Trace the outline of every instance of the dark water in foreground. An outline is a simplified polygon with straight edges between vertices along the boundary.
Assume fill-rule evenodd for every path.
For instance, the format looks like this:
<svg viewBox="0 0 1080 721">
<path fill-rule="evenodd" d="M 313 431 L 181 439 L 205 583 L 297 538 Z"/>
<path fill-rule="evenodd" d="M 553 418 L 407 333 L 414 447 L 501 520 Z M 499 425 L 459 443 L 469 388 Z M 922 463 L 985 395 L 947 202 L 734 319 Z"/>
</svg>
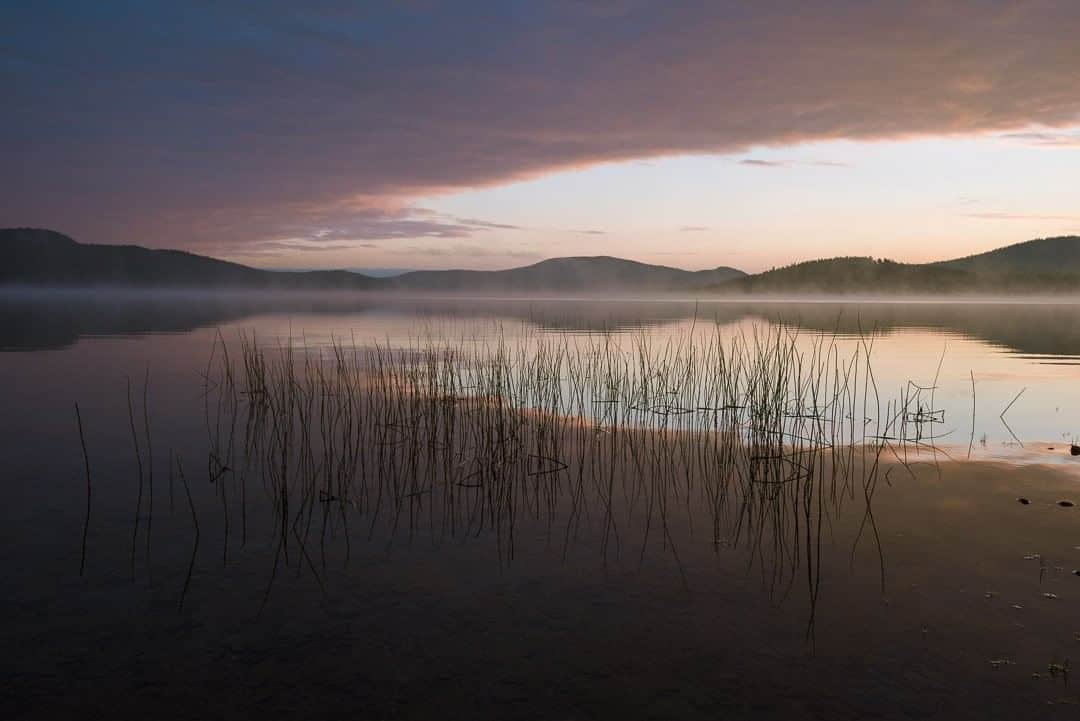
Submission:
<svg viewBox="0 0 1080 721">
<path fill-rule="evenodd" d="M 83 297 L 68 295 L 0 300 L 0 372 L 7 381 L 0 431 L 5 504 L 0 505 L 0 659 L 0 710 L 5 718 L 521 718 L 1074 718 L 1080 697 L 1068 672 L 1080 646 L 1080 516 L 1057 501 L 1080 500 L 1069 442 L 1080 429 L 1080 319 L 1068 305 L 763 305 L 670 303 L 365 301 L 325 298 L 286 303 L 265 298 Z M 267 594 L 277 544 L 264 487 L 253 479 L 242 531 L 236 498 L 227 510 L 207 462 L 208 424 L 204 375 L 213 339 L 253 331 L 261 343 L 325 348 L 331 337 L 401 346 L 420 336 L 451 338 L 455 343 L 526 342 L 539 336 L 676 339 L 707 332 L 751 334 L 781 323 L 808 343 L 827 336 L 849 346 L 872 334 L 874 375 L 883 395 L 899 395 L 907 382 L 936 387 L 935 408 L 945 410 L 937 448 L 912 448 L 906 469 L 888 454 L 872 488 L 861 477 L 837 494 L 794 494 L 778 503 L 734 495 L 719 514 L 697 495 L 676 498 L 662 516 L 666 531 L 647 534 L 631 520 L 612 534 L 600 490 L 560 500 L 547 512 L 515 519 L 510 553 L 505 525 L 487 524 L 452 533 L 432 532 L 431 502 L 415 498 L 404 512 L 349 527 L 316 517 L 325 529 L 305 560 L 295 548 Z M 140 426 L 146 375 L 154 477 L 141 502 L 127 407 L 128 377 Z M 86 484 L 73 403 L 84 420 L 94 490 L 85 575 L 79 576 Z M 190 584 L 183 592 L 196 536 L 187 497 L 167 459 L 182 457 L 199 526 Z M 766 533 L 746 533 L 746 507 L 753 509 Z M 628 487 L 641 479 L 622 469 L 612 481 Z"/>
</svg>

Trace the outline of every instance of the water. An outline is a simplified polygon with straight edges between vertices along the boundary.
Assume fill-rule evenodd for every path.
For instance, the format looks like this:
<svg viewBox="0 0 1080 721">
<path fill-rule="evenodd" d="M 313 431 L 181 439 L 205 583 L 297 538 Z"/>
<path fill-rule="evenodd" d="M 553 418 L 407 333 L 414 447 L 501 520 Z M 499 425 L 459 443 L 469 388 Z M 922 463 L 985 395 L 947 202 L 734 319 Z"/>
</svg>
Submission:
<svg viewBox="0 0 1080 721">
<path fill-rule="evenodd" d="M 1080 306 L 1045 303 L 702 303 L 675 301 L 365 299 L 343 296 L 298 297 L 45 293 L 9 295 L 0 300 L 0 342 L 6 411 L 0 418 L 6 504 L 0 506 L 0 566 L 4 587 L 2 692 L 7 717 L 110 715 L 189 718 L 223 715 L 495 718 L 862 717 L 1066 715 L 1077 696 L 1061 671 L 1076 648 L 1080 555 L 1074 511 L 1056 502 L 1072 498 L 1080 460 L 1068 452 L 1080 432 Z M 837 358 L 869 348 L 877 393 L 885 406 L 920 386 L 927 409 L 942 417 L 902 466 L 885 453 L 887 469 L 868 487 L 863 475 L 808 514 L 799 495 L 759 503 L 751 520 L 736 503 L 714 513 L 698 494 L 681 496 L 662 515 L 626 508 L 616 532 L 606 523 L 603 490 L 554 501 L 549 513 L 517 518 L 508 552 L 508 525 L 485 524 L 454 533 L 425 517 L 437 504 L 411 506 L 398 526 L 357 513 L 349 530 L 331 520 L 309 562 L 295 552 L 268 589 L 277 548 L 264 487 L 252 480 L 242 532 L 237 494 L 223 498 L 208 466 L 207 363 L 219 337 L 235 348 L 242 333 L 266 348 L 327 355 L 333 342 L 404 349 L 428 342 L 488 348 L 558 342 L 578 349 L 604 343 L 623 351 L 762 337 L 781 332 L 804 350 L 834 348 Z M 153 488 L 144 482 L 142 502 L 128 414 L 129 381 L 142 449 L 144 382 L 153 450 Z M 73 405 L 83 417 L 93 484 L 85 576 L 79 574 L 87 486 Z M 181 457 L 199 525 L 198 548 L 185 490 L 167 458 Z M 746 532 L 752 520 L 771 529 L 766 537 Z M 642 518 L 667 525 L 646 535 Z"/>
</svg>

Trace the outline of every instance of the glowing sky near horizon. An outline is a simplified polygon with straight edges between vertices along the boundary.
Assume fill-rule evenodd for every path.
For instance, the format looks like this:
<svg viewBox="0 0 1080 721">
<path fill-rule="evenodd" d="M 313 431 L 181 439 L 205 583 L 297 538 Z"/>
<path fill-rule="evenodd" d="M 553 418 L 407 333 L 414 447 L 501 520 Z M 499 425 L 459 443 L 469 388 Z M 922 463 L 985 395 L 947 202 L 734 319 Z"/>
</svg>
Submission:
<svg viewBox="0 0 1080 721">
<path fill-rule="evenodd" d="M 501 186 L 417 199 L 416 205 L 452 217 L 488 216 L 515 229 L 488 229 L 481 238 L 459 241 L 383 243 L 369 255 L 384 267 L 446 267 L 455 263 L 469 267 L 507 267 L 548 257 L 581 254 L 619 255 L 655 263 L 697 269 L 728 265 L 751 271 L 824 256 L 867 255 L 911 262 L 941 260 L 979 252 L 1027 239 L 1080 233 L 1080 147 L 1045 146 L 1026 139 L 996 136 L 863 143 L 838 141 L 763 149 L 733 156 L 691 156 L 609 164 Z M 342 253 L 338 263 L 346 263 L 350 255 Z M 425 248 L 430 258 L 416 259 Z"/>
<path fill-rule="evenodd" d="M 960 256 L 1036 237 L 1080 233 L 1080 6 L 1064 0 L 768 3 L 623 0 L 342 2 L 338 0 L 193 3 L 45 0 L 0 8 L 0 23 L 15 30 L 0 52 L 0 84 L 7 106 L 0 118 L 0 151 L 8 169 L 0 179 L 0 225 L 53 227 L 80 240 L 181 248 L 270 268 L 502 268 L 563 255 L 614 255 L 693 269 L 729 265 L 753 271 L 813 257 L 868 255 L 915 262 Z"/>
</svg>

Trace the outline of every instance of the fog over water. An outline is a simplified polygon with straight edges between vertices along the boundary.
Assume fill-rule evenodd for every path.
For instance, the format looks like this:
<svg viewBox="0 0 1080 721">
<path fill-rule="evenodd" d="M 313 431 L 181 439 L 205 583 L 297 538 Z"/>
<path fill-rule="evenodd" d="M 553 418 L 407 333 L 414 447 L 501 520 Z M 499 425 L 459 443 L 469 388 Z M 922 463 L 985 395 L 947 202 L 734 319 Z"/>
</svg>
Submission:
<svg viewBox="0 0 1080 721">
<path fill-rule="evenodd" d="M 909 382 L 927 389 L 937 379 L 936 403 L 945 411 L 944 445 L 968 445 L 972 430 L 972 395 L 975 399 L 974 437 L 981 453 L 1019 447 L 1019 442 L 1060 442 L 1080 437 L 1080 386 L 1076 367 L 1080 364 L 1080 303 L 1058 298 L 1016 300 L 762 299 L 703 301 L 664 298 L 616 299 L 382 297 L 350 293 L 288 294 L 64 290 L 24 292 L 6 290 L 0 297 L 0 349 L 7 352 L 38 352 L 68 349 L 88 341 L 109 356 L 102 367 L 125 368 L 115 376 L 140 375 L 146 368 L 130 367 L 127 350 L 109 351 L 99 340 L 175 334 L 185 361 L 199 368 L 209 353 L 208 329 L 230 340 L 252 333 L 264 344 L 325 349 L 332 341 L 365 346 L 375 343 L 406 347 L 428 342 L 518 342 L 539 337 L 564 339 L 573 346 L 575 336 L 609 336 L 625 347 L 644 337 L 655 343 L 685 343 L 690 338 L 752 336 L 781 328 L 807 341 L 834 343 L 841 354 L 864 342 L 873 344 L 873 370 L 881 396 L 896 396 Z M 1004 419 L 999 414 L 1015 399 Z"/>
</svg>

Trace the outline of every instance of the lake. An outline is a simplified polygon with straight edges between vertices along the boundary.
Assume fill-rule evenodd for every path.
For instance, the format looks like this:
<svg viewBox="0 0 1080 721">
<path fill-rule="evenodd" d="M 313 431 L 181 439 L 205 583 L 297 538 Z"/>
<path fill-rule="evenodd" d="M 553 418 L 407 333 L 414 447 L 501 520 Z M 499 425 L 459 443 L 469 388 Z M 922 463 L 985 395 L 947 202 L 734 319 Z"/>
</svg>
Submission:
<svg viewBox="0 0 1080 721">
<path fill-rule="evenodd" d="M 1074 717 L 1080 698 L 1070 678 L 1070 659 L 1080 648 L 1079 458 L 1069 452 L 1080 437 L 1080 305 L 1058 302 L 884 302 L 378 298 L 346 295 L 267 295 L 5 292 L 0 299 L 0 369 L 7 380 L 0 446 L 6 503 L 0 505 L 3 605 L 0 707 L 6 718 L 101 716 L 313 718 L 959 718 Z"/>
</svg>

